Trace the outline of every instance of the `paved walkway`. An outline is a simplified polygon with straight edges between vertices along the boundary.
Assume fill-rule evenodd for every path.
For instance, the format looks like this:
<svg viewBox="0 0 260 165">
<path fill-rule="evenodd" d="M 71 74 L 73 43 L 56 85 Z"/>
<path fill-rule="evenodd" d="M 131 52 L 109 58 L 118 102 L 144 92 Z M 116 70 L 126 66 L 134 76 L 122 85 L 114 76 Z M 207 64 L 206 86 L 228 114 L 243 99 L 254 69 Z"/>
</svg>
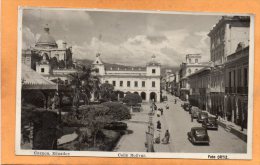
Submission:
<svg viewBox="0 0 260 165">
<path fill-rule="evenodd" d="M 164 137 L 166 130 L 169 130 L 167 122 L 165 118 L 165 111 L 167 111 L 165 107 L 166 105 L 166 103 L 157 103 L 157 108 L 163 108 L 163 115 L 160 115 L 160 117 L 157 116 L 158 109 L 155 113 L 153 120 L 154 125 L 155 129 L 154 137 L 156 138 L 160 133 L 160 139 L 161 141 Z M 154 144 L 154 148 L 155 152 L 173 152 L 173 149 L 171 145 L 169 144 L 163 144 L 160 142 L 159 144 L 155 143 Z M 157 125 L 157 121 L 160 121 L 161 123 L 161 130 L 159 131 L 156 129 Z M 172 141 L 170 135 L 170 141 L 169 143 L 173 142 Z"/>
<path fill-rule="evenodd" d="M 132 118 L 129 120 L 123 122 L 127 123 L 129 133 L 125 135 L 122 136 L 114 150 L 114 151 L 119 152 L 146 152 L 145 141 L 146 143 L 146 131 L 148 127 L 148 114 L 149 110 L 146 108 L 148 105 L 149 104 L 143 105 L 143 111 L 141 112 L 133 112 Z"/>
</svg>

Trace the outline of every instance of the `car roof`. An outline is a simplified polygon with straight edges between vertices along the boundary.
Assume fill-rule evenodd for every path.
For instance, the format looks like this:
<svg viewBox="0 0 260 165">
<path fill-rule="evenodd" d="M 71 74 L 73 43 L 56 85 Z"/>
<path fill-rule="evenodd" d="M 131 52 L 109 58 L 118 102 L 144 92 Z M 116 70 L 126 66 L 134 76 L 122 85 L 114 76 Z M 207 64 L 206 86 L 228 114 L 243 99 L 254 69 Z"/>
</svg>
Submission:
<svg viewBox="0 0 260 165">
<path fill-rule="evenodd" d="M 193 127 L 190 129 L 195 130 L 203 130 L 201 129 L 205 130 L 205 128 L 201 127 Z"/>
</svg>

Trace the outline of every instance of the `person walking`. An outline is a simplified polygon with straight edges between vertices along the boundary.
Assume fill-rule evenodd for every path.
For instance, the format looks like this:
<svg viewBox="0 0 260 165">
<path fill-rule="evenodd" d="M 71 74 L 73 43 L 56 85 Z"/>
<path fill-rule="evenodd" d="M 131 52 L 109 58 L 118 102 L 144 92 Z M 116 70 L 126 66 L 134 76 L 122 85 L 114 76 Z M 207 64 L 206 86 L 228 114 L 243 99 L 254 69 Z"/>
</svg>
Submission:
<svg viewBox="0 0 260 165">
<path fill-rule="evenodd" d="M 157 113 L 157 117 L 160 117 L 160 111 L 159 113 L 160 110 L 158 108 Z"/>
<path fill-rule="evenodd" d="M 161 123 L 158 119 L 157 124 L 157 130 L 159 130 L 160 132 L 161 128 Z"/>
<path fill-rule="evenodd" d="M 163 108 L 161 108 L 161 117 L 163 114 Z"/>
<path fill-rule="evenodd" d="M 162 140 L 163 145 L 164 144 L 168 144 L 169 143 L 170 135 L 169 131 L 167 130 L 166 130 L 164 138 Z"/>
</svg>

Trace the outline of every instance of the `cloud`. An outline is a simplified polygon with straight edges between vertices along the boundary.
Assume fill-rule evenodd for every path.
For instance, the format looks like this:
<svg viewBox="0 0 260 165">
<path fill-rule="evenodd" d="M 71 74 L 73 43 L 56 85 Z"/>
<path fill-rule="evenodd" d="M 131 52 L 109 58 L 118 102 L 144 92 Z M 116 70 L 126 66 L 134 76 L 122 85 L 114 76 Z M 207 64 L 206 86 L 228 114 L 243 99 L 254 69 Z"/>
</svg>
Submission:
<svg viewBox="0 0 260 165">
<path fill-rule="evenodd" d="M 36 41 L 36 38 L 34 34 L 31 30 L 31 29 L 25 26 L 25 27 L 22 28 L 22 48 L 25 49 L 29 48 L 34 46 Z"/>
<path fill-rule="evenodd" d="M 88 58 L 94 60 L 96 53 L 100 50 L 102 54 L 102 59 L 106 62 L 112 63 L 116 63 L 130 65 L 144 65 L 148 62 L 152 55 L 156 55 L 159 62 L 165 65 L 178 66 L 184 58 L 186 54 L 192 53 L 196 53 L 200 50 L 195 43 L 193 47 L 187 47 L 187 43 L 189 40 L 190 35 L 188 31 L 183 29 L 171 31 L 165 31 L 160 33 L 156 35 L 148 34 L 150 35 L 138 35 L 128 38 L 123 42 L 119 44 L 115 44 L 108 42 L 100 41 L 94 36 L 89 43 L 87 42 L 81 45 L 73 45 L 73 51 L 75 58 Z M 201 41 L 203 36 L 198 37 Z"/>
</svg>

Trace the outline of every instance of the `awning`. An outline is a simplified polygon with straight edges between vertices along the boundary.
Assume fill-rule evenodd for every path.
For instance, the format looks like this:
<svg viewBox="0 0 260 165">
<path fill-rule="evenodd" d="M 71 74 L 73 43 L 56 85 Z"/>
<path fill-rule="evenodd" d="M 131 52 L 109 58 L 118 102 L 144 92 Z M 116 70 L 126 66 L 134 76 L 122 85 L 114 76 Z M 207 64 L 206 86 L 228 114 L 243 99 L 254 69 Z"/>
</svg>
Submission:
<svg viewBox="0 0 260 165">
<path fill-rule="evenodd" d="M 22 89 L 41 89 L 56 90 L 58 88 L 57 84 L 54 83 L 41 75 L 29 67 L 24 64 L 22 64 Z"/>
</svg>

